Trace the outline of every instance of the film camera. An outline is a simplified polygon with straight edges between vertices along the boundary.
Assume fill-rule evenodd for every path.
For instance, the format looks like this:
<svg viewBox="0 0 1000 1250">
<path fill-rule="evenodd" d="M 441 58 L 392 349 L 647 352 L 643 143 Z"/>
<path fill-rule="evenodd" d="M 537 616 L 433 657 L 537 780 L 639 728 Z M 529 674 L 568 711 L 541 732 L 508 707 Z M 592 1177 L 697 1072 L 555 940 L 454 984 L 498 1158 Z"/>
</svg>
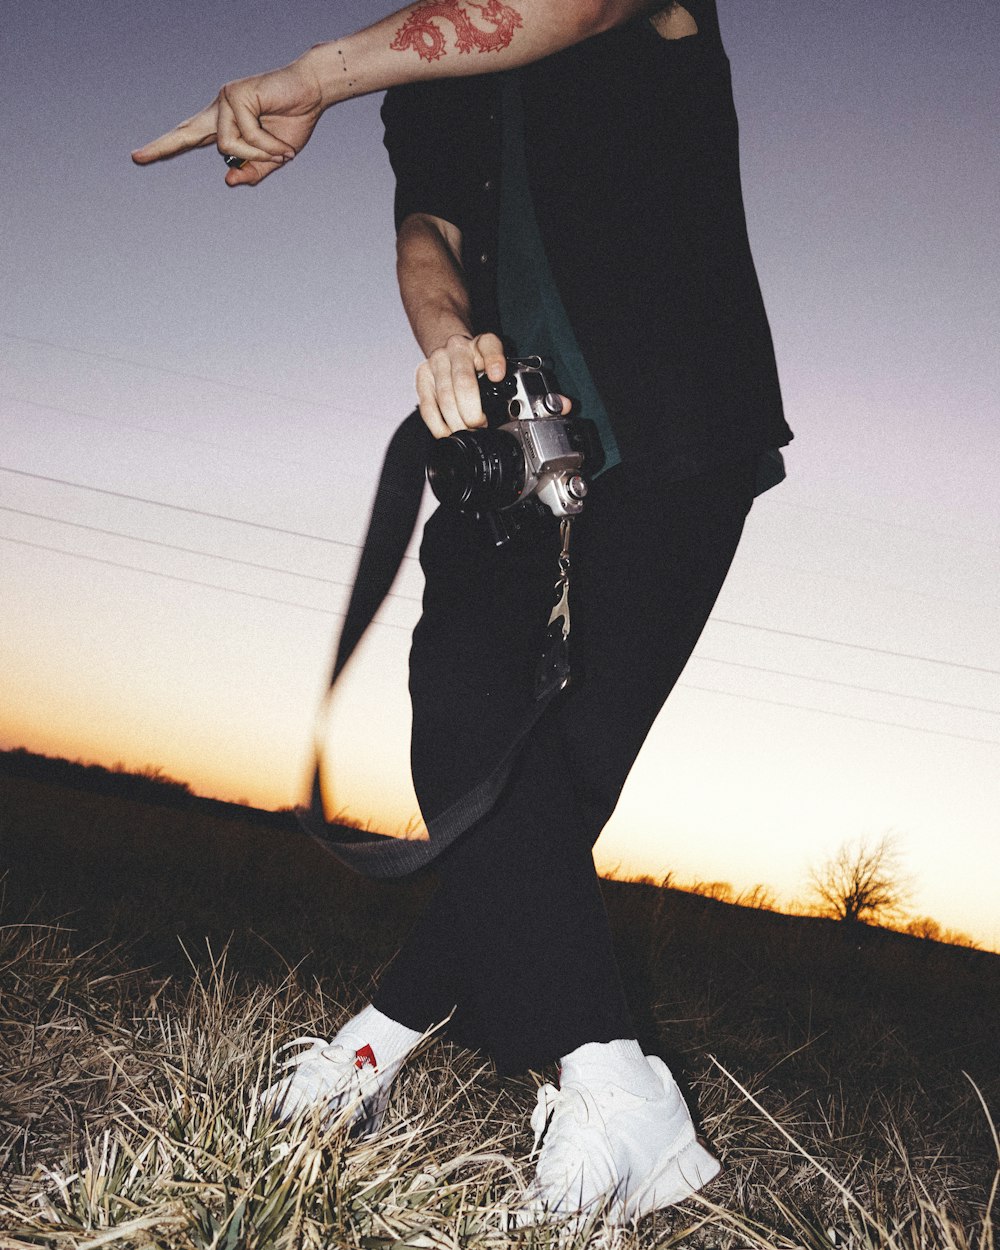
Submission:
<svg viewBox="0 0 1000 1250">
<path fill-rule="evenodd" d="M 586 479 L 600 468 L 604 458 L 597 429 L 590 420 L 563 416 L 560 394 L 549 362 L 539 357 L 508 358 L 505 379 L 494 383 L 483 374 L 479 380 L 483 411 L 487 419 L 486 429 L 462 430 L 435 442 L 427 462 L 427 479 L 439 502 L 480 518 L 495 545 L 500 546 L 509 541 L 529 517 L 544 508 L 557 517 L 569 517 L 581 512 L 588 487 Z"/>
</svg>

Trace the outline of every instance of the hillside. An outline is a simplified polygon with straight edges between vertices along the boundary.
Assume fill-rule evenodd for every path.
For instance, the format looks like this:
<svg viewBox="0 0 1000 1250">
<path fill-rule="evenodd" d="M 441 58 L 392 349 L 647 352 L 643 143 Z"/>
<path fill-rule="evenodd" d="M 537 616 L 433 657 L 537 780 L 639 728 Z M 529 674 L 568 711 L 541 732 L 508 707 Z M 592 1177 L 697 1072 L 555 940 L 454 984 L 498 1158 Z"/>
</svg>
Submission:
<svg viewBox="0 0 1000 1250">
<path fill-rule="evenodd" d="M 0 1136 L 12 1209 L 23 1223 L 32 1169 L 72 1161 L 89 1134 L 120 1124 L 121 1108 L 141 1102 L 135 1081 L 159 1091 L 183 1055 L 199 1088 L 218 1087 L 205 1037 L 215 1036 L 219 1055 L 258 1067 L 273 1044 L 299 1032 L 331 1033 L 344 1011 L 364 1000 L 380 967 L 392 954 L 433 882 L 372 883 L 351 876 L 284 817 L 268 819 L 248 809 L 102 793 L 9 773 L 0 777 L 0 872 L 4 872 L 3 1032 L 0 1050 Z M 758 1242 L 721 1224 L 690 1246 L 805 1245 L 790 1213 L 850 1233 L 853 1208 L 743 1095 L 746 1089 L 819 1161 L 883 1219 L 915 1218 L 915 1177 L 930 1203 L 971 1234 L 989 1223 L 985 1202 L 997 1168 L 996 1144 L 978 1097 L 1000 1102 L 1000 957 L 897 934 L 750 909 L 651 885 L 611 881 L 603 883 L 628 989 L 647 1051 L 661 1053 L 695 1093 L 704 1129 L 730 1165 L 711 1193 L 723 1209 L 764 1223 L 766 1238 Z M 505 1153 L 523 1152 L 532 1080 L 499 1082 L 487 1072 L 471 1092 L 465 1085 L 479 1067 L 475 1057 L 436 1044 L 405 1086 L 422 1101 L 398 1105 L 402 1125 L 458 1106 L 470 1137 L 462 1151 L 503 1140 Z M 346 1244 L 386 1246 L 360 1216 Z M 506 1245 L 491 1224 L 480 1239 L 453 1244 Z M 673 1214 L 648 1222 L 662 1233 L 685 1222 Z M 948 1247 L 943 1232 L 904 1244 Z M 455 1133 L 445 1125 L 434 1149 L 447 1151 Z M 299 1243 L 250 1239 L 244 1244 L 289 1247 Z"/>
</svg>

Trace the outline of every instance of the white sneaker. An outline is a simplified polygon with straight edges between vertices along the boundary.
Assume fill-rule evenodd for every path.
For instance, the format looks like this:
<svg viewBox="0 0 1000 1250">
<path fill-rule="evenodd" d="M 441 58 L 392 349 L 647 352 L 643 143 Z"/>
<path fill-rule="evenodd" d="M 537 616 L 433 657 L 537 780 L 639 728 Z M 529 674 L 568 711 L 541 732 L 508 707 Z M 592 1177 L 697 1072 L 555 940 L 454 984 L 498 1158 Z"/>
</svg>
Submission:
<svg viewBox="0 0 1000 1250">
<path fill-rule="evenodd" d="M 367 1137 L 379 1131 L 385 1116 L 391 1082 L 399 1066 L 383 1071 L 378 1067 L 371 1047 L 367 1045 L 357 1050 L 319 1038 L 301 1037 L 283 1045 L 275 1055 L 294 1047 L 303 1048 L 282 1061 L 280 1070 L 287 1073 L 260 1095 L 258 1106 L 279 1123 L 286 1123 L 299 1116 L 321 1109 L 323 1127 L 328 1128 L 340 1117 L 349 1126 L 354 1137 Z"/>
<path fill-rule="evenodd" d="M 580 1084 L 541 1086 L 531 1121 L 538 1157 L 536 1174 L 516 1219 L 522 1227 L 549 1219 L 593 1215 L 603 1211 L 610 1224 L 626 1224 L 647 1213 L 686 1199 L 716 1176 L 721 1165 L 698 1141 L 686 1104 L 666 1065 L 658 1057 L 645 1057 L 663 1092 L 650 1099 L 606 1083 L 593 1091 Z"/>
</svg>

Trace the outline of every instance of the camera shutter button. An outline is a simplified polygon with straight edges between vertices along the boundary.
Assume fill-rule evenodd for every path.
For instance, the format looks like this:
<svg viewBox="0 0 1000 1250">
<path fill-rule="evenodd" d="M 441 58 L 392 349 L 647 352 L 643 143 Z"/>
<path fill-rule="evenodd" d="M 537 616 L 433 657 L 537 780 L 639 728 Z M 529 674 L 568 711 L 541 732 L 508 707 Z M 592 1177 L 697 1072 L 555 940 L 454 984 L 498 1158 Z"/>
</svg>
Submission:
<svg viewBox="0 0 1000 1250">
<path fill-rule="evenodd" d="M 584 499 L 588 492 L 588 487 L 585 479 L 580 474 L 574 474 L 566 484 L 567 491 L 574 499 L 579 500 Z"/>
</svg>

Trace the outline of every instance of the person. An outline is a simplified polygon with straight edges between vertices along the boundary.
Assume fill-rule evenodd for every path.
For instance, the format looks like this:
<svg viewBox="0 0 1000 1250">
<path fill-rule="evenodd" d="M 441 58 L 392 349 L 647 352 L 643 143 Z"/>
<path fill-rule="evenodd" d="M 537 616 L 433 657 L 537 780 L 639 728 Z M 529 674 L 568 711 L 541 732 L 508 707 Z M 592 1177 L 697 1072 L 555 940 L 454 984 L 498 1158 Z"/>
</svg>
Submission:
<svg viewBox="0 0 1000 1250">
<path fill-rule="evenodd" d="M 422 0 L 343 40 L 317 46 L 283 69 L 226 85 L 210 106 L 133 155 L 140 165 L 213 143 L 227 158 L 227 184 L 255 186 L 299 153 L 325 108 L 352 95 L 384 89 L 385 142 L 396 177 L 398 276 L 403 303 L 424 358 L 415 375 L 420 417 L 433 439 L 485 425 L 477 374 L 501 381 L 512 354 L 550 357 L 569 405 L 599 427 L 603 461 L 572 528 L 571 685 L 539 704 L 532 687 L 533 664 L 548 618 L 561 539 L 558 518 L 545 514 L 496 547 L 473 515 L 442 505 L 426 523 L 420 554 L 427 584 L 410 658 L 413 778 L 431 836 L 420 855 L 436 857 L 437 889 L 367 1006 L 331 1039 L 300 1039 L 265 1102 L 282 1119 L 313 1110 L 350 1119 L 357 1133 L 379 1131 L 391 1084 L 422 1036 L 446 1019 L 448 1036 L 490 1053 L 502 1074 L 560 1063 L 559 1085 L 543 1084 L 531 1120 L 538 1152 L 534 1181 L 517 1208 L 521 1223 L 602 1210 L 612 1223 L 624 1223 L 693 1195 L 719 1171 L 665 1063 L 642 1052 L 623 989 L 591 851 L 651 726 L 696 644 L 732 562 L 753 497 L 784 476 L 779 448 L 789 443 L 770 333 L 747 236 L 732 88 L 714 0 L 651 6 L 638 0 L 520 0 L 519 5 Z"/>
</svg>

